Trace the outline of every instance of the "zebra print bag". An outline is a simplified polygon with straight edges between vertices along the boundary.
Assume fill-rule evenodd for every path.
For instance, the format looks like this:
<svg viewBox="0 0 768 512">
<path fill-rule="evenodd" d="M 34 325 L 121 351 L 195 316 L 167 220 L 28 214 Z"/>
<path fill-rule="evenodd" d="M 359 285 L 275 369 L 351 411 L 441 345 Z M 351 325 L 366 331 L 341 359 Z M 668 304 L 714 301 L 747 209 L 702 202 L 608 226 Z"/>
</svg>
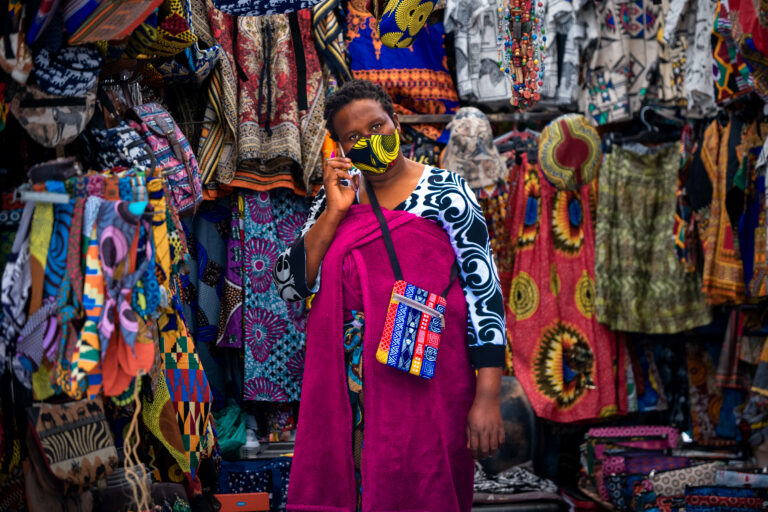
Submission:
<svg viewBox="0 0 768 512">
<path fill-rule="evenodd" d="M 111 432 L 105 416 L 101 398 L 59 404 L 39 403 L 27 409 L 36 443 L 50 473 L 62 482 L 67 491 L 77 492 L 91 487 L 112 473 L 118 462 L 118 458 Z"/>
</svg>

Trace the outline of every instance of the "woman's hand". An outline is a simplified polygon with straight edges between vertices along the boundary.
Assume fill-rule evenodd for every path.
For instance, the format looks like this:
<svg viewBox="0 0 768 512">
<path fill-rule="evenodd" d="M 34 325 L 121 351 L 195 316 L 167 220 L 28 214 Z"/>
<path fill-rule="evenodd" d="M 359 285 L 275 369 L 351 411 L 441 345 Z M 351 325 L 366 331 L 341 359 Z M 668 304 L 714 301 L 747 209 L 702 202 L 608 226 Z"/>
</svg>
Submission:
<svg viewBox="0 0 768 512">
<path fill-rule="evenodd" d="M 504 443 L 505 435 L 501 413 L 500 402 L 501 368 L 482 368 L 478 371 L 476 396 L 468 417 L 467 428 L 468 444 L 474 458 L 478 460 L 492 456 L 500 447 Z"/>
<path fill-rule="evenodd" d="M 359 176 L 352 176 L 349 172 L 352 166 L 350 158 L 335 157 L 325 161 L 324 168 L 324 186 L 327 203 L 327 211 L 335 217 L 343 218 L 355 199 L 357 190 L 359 183 Z M 353 186 L 348 186 L 341 181 L 346 179 Z"/>
</svg>

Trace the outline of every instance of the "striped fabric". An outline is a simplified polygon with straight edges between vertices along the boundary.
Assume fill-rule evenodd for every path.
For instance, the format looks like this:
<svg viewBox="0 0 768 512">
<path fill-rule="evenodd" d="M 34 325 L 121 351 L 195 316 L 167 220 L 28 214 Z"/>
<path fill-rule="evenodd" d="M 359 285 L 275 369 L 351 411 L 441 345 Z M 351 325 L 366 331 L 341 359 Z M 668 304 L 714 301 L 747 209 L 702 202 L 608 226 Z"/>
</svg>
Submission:
<svg viewBox="0 0 768 512">
<path fill-rule="evenodd" d="M 350 60 L 342 35 L 342 26 L 339 20 L 344 18 L 341 9 L 341 2 L 337 0 L 324 0 L 313 8 L 312 17 L 312 30 L 318 52 L 340 83 L 351 80 L 352 76 L 349 64 Z"/>
</svg>

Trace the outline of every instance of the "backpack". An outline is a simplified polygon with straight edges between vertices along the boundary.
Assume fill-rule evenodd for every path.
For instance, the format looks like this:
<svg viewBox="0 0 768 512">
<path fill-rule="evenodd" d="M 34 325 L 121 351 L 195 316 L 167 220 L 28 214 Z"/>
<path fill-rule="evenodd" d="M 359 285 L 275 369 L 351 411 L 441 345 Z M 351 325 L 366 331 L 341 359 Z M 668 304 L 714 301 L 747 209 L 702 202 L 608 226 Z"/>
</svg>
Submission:
<svg viewBox="0 0 768 512">
<path fill-rule="evenodd" d="M 180 216 L 194 214 L 203 199 L 202 190 L 202 185 L 196 158 L 188 141 L 171 116 L 159 103 L 149 103 L 132 108 L 134 119 L 129 120 L 130 126 L 143 137 L 155 153 L 156 165 L 162 169 L 162 176 L 167 183 L 171 201 Z"/>
</svg>

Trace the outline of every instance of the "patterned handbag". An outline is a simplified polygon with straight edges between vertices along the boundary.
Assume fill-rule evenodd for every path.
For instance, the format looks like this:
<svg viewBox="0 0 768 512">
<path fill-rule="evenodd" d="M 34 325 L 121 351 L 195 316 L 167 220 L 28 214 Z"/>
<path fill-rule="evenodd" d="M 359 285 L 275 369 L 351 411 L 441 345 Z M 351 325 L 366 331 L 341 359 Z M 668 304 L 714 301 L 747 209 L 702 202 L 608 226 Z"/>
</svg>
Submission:
<svg viewBox="0 0 768 512">
<path fill-rule="evenodd" d="M 433 378 L 441 335 L 445 322 L 445 315 L 447 303 L 446 297 L 458 274 L 458 264 L 454 262 L 447 287 L 440 296 L 404 281 L 388 227 L 373 189 L 368 181 L 364 180 L 366 188 L 372 207 L 381 227 L 385 244 L 396 280 L 386 316 L 384 329 L 376 356 L 379 363 L 428 379 Z"/>
<path fill-rule="evenodd" d="M 712 462 L 675 470 L 659 472 L 655 472 L 650 475 L 650 479 L 653 485 L 653 489 L 656 494 L 660 496 L 674 496 L 684 494 L 686 487 L 713 485 L 715 482 L 716 473 L 719 465 L 717 462 Z"/>
<path fill-rule="evenodd" d="M 138 120 L 129 120 L 130 126 L 139 133 L 150 146 L 154 152 L 158 167 L 163 169 L 162 174 L 170 192 L 170 199 L 179 215 L 193 214 L 203 199 L 201 179 L 196 158 L 188 141 L 169 113 L 159 103 L 149 103 L 133 108 L 133 113 Z"/>
<path fill-rule="evenodd" d="M 57 482 L 57 486 L 67 492 L 78 492 L 89 488 L 108 476 L 115 468 L 118 462 L 117 453 L 109 426 L 106 420 L 101 398 L 90 400 L 83 400 L 61 404 L 42 403 L 34 405 L 27 410 L 31 426 L 28 436 L 38 448 L 35 453 L 41 455 L 47 471 L 44 479 Z"/>
</svg>

